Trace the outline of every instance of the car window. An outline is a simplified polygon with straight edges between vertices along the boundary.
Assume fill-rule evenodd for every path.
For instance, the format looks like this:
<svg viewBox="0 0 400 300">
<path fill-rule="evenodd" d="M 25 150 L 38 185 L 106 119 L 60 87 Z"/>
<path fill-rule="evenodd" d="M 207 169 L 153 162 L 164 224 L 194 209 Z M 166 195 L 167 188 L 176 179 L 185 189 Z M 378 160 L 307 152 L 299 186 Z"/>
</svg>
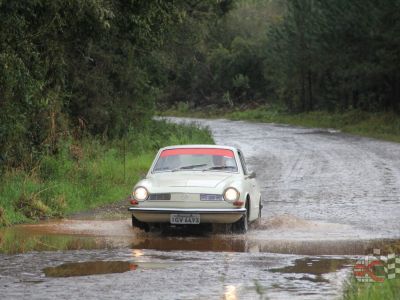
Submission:
<svg viewBox="0 0 400 300">
<path fill-rule="evenodd" d="M 244 157 L 240 151 L 238 151 L 238 153 L 242 167 L 244 174 L 245 175 L 249 174 L 248 173 L 247 167 L 245 161 Z"/>
<path fill-rule="evenodd" d="M 232 172 L 237 172 L 238 170 L 233 151 L 228 149 L 210 148 L 177 148 L 175 149 L 167 149 L 162 151 L 153 169 L 153 172 L 163 172 L 191 170 L 198 171 L 209 171 Z"/>
</svg>

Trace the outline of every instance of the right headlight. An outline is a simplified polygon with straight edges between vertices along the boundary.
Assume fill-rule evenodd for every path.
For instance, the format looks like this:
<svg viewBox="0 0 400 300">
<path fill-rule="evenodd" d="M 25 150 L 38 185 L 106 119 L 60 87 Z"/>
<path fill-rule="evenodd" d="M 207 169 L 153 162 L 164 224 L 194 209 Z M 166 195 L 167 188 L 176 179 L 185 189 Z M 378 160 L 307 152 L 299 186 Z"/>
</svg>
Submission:
<svg viewBox="0 0 400 300">
<path fill-rule="evenodd" d="M 231 187 L 226 189 L 223 195 L 225 200 L 228 201 L 233 202 L 239 199 L 240 193 L 234 188 Z"/>
<path fill-rule="evenodd" d="M 135 199 L 139 201 L 143 201 L 147 199 L 149 194 L 146 188 L 142 187 L 137 187 L 134 191 L 133 195 Z"/>
</svg>

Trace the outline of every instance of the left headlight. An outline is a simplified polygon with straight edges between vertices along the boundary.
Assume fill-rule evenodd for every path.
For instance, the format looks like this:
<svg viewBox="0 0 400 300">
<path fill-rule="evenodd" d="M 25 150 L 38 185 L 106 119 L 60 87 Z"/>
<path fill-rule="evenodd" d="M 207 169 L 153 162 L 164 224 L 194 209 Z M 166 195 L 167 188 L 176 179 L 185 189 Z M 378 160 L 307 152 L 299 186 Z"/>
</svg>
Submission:
<svg viewBox="0 0 400 300">
<path fill-rule="evenodd" d="M 143 201 L 147 199 L 149 194 L 146 188 L 142 187 L 138 187 L 134 190 L 133 194 L 134 198 L 139 201 Z"/>
<path fill-rule="evenodd" d="M 229 187 L 231 188 L 227 188 L 224 193 L 224 199 L 231 202 L 235 201 L 239 199 L 240 194 L 235 188 Z"/>
</svg>

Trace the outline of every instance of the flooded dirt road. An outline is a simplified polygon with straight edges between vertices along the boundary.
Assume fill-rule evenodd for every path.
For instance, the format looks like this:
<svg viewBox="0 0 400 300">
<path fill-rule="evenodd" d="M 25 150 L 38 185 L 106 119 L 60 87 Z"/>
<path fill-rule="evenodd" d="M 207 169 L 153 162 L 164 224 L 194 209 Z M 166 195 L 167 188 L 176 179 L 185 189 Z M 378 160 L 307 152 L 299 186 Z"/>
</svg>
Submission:
<svg viewBox="0 0 400 300">
<path fill-rule="evenodd" d="M 175 232 L 168 234 L 144 234 L 131 228 L 128 214 L 123 210 L 107 216 L 85 214 L 77 215 L 74 219 L 15 227 L 0 231 L 0 242 L 4 253 L 0 255 L 0 299 L 116 299 L 332 299 L 340 297 L 346 280 L 352 272 L 352 266 L 357 258 L 377 248 L 400 252 L 400 144 L 391 143 L 356 137 L 328 130 L 306 129 L 287 126 L 217 120 L 197 120 L 201 125 L 210 126 L 216 143 L 240 147 L 246 155 L 250 169 L 256 171 L 264 202 L 262 222 L 243 236 L 214 233 L 195 234 Z M 176 122 L 187 122 L 193 120 L 171 119 Z"/>
</svg>

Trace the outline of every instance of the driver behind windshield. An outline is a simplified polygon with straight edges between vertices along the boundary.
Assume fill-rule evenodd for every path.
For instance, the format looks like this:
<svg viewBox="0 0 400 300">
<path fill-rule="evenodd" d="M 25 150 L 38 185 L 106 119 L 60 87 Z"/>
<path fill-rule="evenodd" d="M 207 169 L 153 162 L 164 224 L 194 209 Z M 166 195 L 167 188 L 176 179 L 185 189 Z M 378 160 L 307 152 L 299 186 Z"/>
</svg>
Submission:
<svg viewBox="0 0 400 300">
<path fill-rule="evenodd" d="M 214 155 L 212 156 L 213 164 L 216 167 L 225 167 L 226 165 L 225 157 L 223 156 L 218 155 Z"/>
</svg>

